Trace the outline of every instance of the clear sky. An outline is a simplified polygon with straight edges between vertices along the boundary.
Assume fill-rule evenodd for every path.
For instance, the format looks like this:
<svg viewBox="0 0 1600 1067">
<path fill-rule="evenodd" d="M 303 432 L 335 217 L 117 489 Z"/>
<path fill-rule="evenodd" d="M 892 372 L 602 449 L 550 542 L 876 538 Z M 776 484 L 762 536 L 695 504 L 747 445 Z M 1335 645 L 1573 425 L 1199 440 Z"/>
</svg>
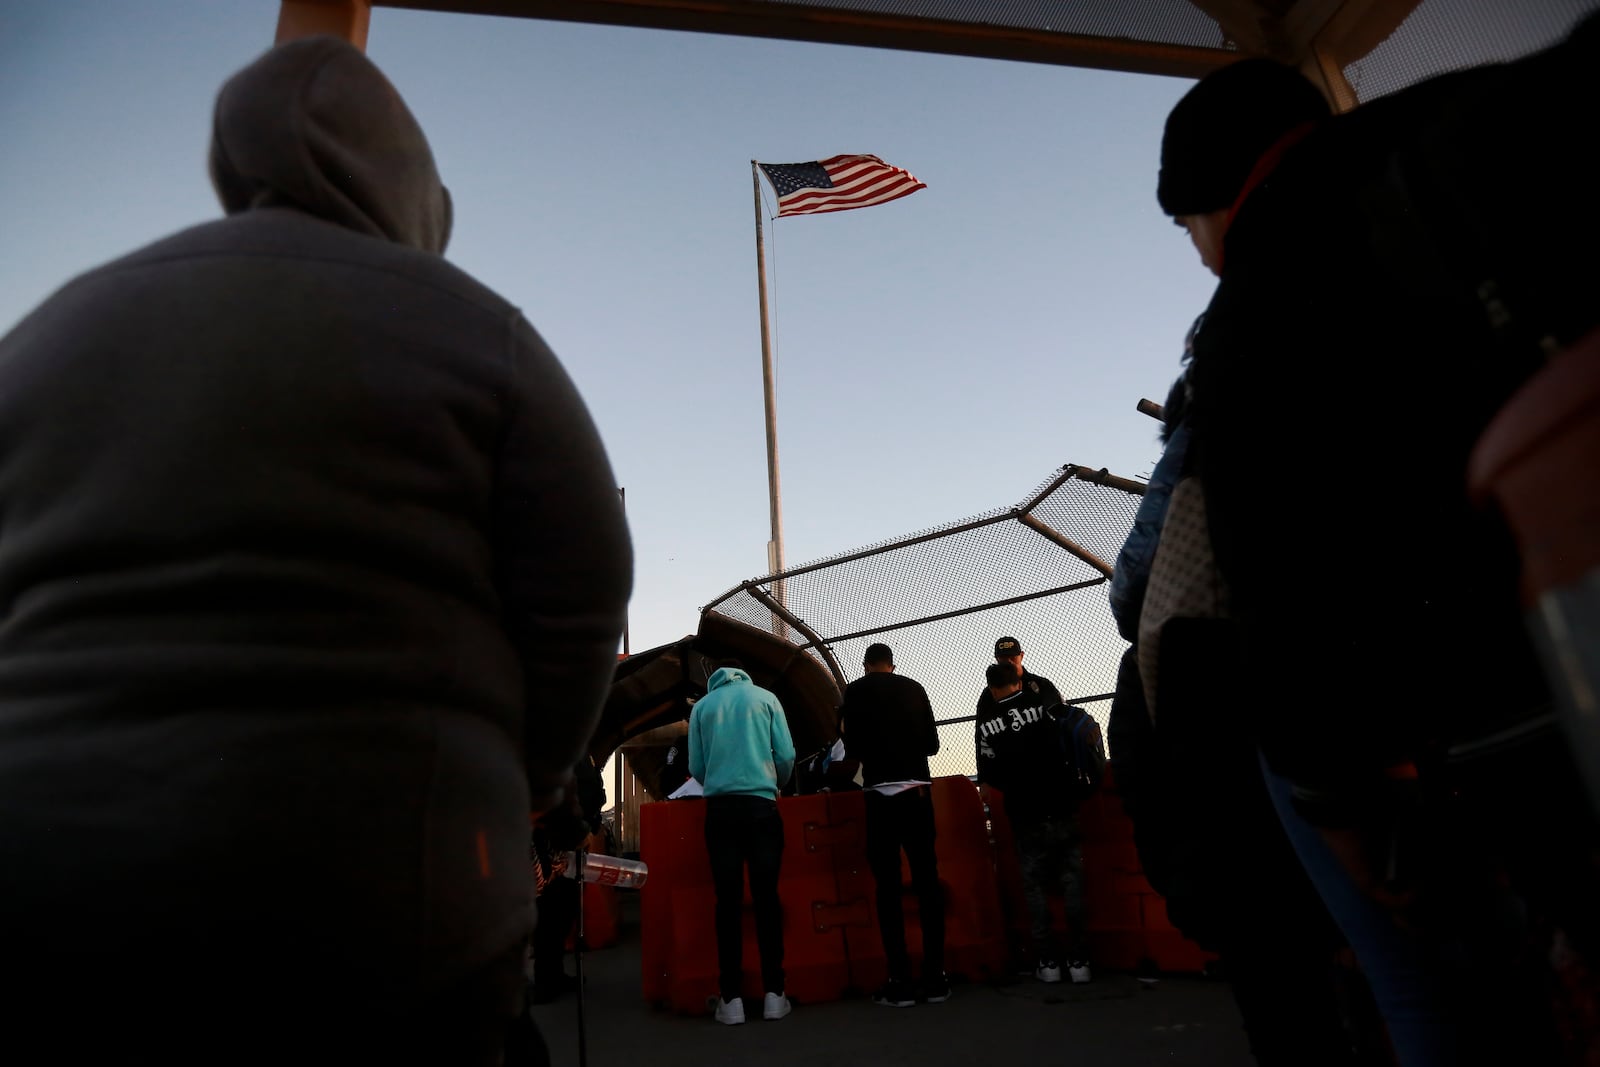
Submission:
<svg viewBox="0 0 1600 1067">
<path fill-rule="evenodd" d="M 928 189 L 878 208 L 769 222 L 785 548 L 791 566 L 1016 502 L 1067 461 L 1138 477 L 1159 455 L 1155 423 L 1134 410 L 1140 397 L 1165 398 L 1189 322 L 1208 300 L 1213 280 L 1153 198 L 1162 122 L 1187 80 L 825 45 L 377 9 L 367 51 L 403 93 L 429 137 L 457 211 L 448 258 L 520 306 L 561 358 L 589 403 L 625 492 L 638 566 L 629 637 L 635 653 L 694 632 L 700 605 L 765 570 L 768 515 L 750 159 L 794 163 L 851 151 L 877 154 L 926 181 Z M 211 106 L 220 83 L 272 43 L 277 0 L 136 0 L 89 4 L 0 2 L 0 333 L 73 275 L 172 231 L 219 216 L 204 170 Z"/>
</svg>

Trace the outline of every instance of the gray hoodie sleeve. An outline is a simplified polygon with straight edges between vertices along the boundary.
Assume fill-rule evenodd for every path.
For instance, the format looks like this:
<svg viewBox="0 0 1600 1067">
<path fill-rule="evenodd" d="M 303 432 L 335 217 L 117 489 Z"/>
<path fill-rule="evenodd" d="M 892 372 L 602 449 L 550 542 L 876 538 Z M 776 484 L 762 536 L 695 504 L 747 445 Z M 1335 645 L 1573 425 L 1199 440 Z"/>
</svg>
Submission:
<svg viewBox="0 0 1600 1067">
<path fill-rule="evenodd" d="M 525 672 L 524 745 L 534 806 L 551 803 L 562 780 L 591 739 L 611 680 L 632 582 L 632 553 L 618 488 L 596 428 L 570 378 L 537 332 L 519 314 L 512 326 L 510 420 L 499 456 L 493 501 L 494 545 L 497 579 L 506 626 Z"/>
</svg>

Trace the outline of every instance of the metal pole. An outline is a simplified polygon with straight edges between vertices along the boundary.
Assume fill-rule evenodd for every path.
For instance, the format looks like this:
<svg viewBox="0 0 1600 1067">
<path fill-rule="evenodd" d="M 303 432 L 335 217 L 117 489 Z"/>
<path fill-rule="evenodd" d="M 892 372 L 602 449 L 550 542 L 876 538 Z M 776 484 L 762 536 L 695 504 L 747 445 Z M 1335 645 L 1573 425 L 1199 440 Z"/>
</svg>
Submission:
<svg viewBox="0 0 1600 1067">
<path fill-rule="evenodd" d="M 587 1047 L 584 1002 L 584 976 L 583 961 L 585 932 L 584 925 L 584 868 L 587 850 L 587 841 L 580 843 L 574 854 L 575 877 L 578 893 L 577 921 L 574 950 L 577 991 L 578 1067 L 587 1067 Z"/>
<path fill-rule="evenodd" d="M 623 792 L 623 769 L 624 757 L 620 748 L 612 752 L 613 774 L 613 788 L 612 797 L 615 831 L 619 850 L 626 853 L 626 843 L 631 827 L 631 817 L 628 813 L 628 807 Z"/>
<path fill-rule="evenodd" d="M 631 656 L 629 645 L 629 635 L 631 611 L 625 611 L 624 628 L 622 638 L 623 643 L 622 652 L 624 658 Z M 625 487 L 619 487 L 619 496 L 624 513 L 626 514 Z"/>
<path fill-rule="evenodd" d="M 771 348 L 761 196 L 757 161 L 751 160 L 757 260 L 766 438 L 771 539 L 768 544 L 769 573 L 778 574 L 784 570 L 784 564 L 775 411 L 776 407 L 773 359 Z M 779 604 L 785 604 L 784 585 L 781 579 L 774 584 L 774 595 Z"/>
</svg>

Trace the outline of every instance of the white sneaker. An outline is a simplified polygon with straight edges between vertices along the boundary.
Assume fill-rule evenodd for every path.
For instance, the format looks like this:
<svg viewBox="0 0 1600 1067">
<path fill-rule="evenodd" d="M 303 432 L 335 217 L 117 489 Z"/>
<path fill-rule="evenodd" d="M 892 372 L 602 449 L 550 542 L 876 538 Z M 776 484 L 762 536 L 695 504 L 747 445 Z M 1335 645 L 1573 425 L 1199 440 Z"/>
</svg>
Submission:
<svg viewBox="0 0 1600 1067">
<path fill-rule="evenodd" d="M 791 1012 L 792 1006 L 785 994 L 768 992 L 764 995 L 763 1016 L 764 1020 L 772 1021 L 781 1019 Z"/>
<path fill-rule="evenodd" d="M 1049 984 L 1058 983 L 1062 980 L 1061 966 L 1053 961 L 1041 961 L 1034 973 L 1038 981 Z"/>
<path fill-rule="evenodd" d="M 715 1021 L 727 1025 L 737 1025 L 742 1024 L 746 1021 L 744 1007 L 742 999 L 737 998 L 731 1002 L 719 999 L 714 1014 Z"/>
<path fill-rule="evenodd" d="M 1069 964 L 1069 974 L 1072 983 L 1077 984 L 1090 983 L 1092 976 L 1090 968 L 1086 961 L 1075 961 Z"/>
</svg>

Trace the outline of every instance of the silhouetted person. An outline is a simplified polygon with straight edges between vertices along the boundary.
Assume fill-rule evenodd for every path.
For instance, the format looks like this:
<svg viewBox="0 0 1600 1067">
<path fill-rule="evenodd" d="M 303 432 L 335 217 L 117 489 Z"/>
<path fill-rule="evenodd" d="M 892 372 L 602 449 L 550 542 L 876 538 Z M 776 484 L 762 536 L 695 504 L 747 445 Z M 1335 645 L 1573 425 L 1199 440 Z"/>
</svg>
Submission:
<svg viewBox="0 0 1600 1067">
<path fill-rule="evenodd" d="M 601 815 L 607 798 L 600 771 L 587 754 L 577 762 L 570 792 L 564 803 L 542 815 L 533 829 L 534 860 L 540 864 L 545 881 L 538 896 L 538 922 L 532 940 L 533 978 L 528 997 L 533 1004 L 545 1004 L 577 988 L 577 978 L 564 972 L 567 939 L 575 932 L 580 906 L 582 886 L 563 865 L 566 853 L 584 849 L 591 834 L 601 829 Z"/>
<path fill-rule="evenodd" d="M 1594 17 L 1567 41 L 1531 58 L 1435 77 L 1338 115 L 1284 125 L 1252 146 L 1231 133 L 1280 110 L 1284 92 L 1231 78 L 1239 63 L 1204 78 L 1171 113 L 1163 143 L 1160 198 L 1169 215 L 1214 220 L 1207 235 L 1189 225 L 1219 278 L 1189 365 L 1192 471 L 1204 488 L 1203 520 L 1250 679 L 1233 705 L 1268 764 L 1266 780 L 1296 850 L 1369 975 L 1402 1063 L 1555 1061 L 1566 1024 L 1551 1011 L 1551 960 L 1577 954 L 1595 974 L 1597 836 L 1549 709 L 1549 691 L 1525 630 L 1517 594 L 1517 559 L 1497 519 L 1476 509 L 1466 492 L 1468 455 L 1489 419 L 1557 348 L 1595 325 L 1594 223 L 1580 131 L 1594 128 L 1598 21 Z M 1360 545 L 1391 516 L 1403 516 L 1411 549 L 1372 570 Z M 1400 458 L 1406 476 L 1375 476 L 1353 492 L 1333 472 L 1354 453 Z M 1151 702 L 1158 731 L 1166 718 L 1164 677 Z M 1148 626 L 1162 560 L 1158 555 L 1144 614 Z M 1164 553 L 1179 510 L 1180 483 L 1162 540 Z M 1189 203 L 1197 178 L 1206 179 L 1207 203 Z"/>
<path fill-rule="evenodd" d="M 867 853 L 875 884 L 877 917 L 888 966 L 888 982 L 873 995 L 877 1003 L 901 1008 L 913 1005 L 919 996 L 931 1004 L 949 999 L 950 985 L 944 970 L 944 904 L 935 855 L 935 825 L 928 757 L 939 752 L 940 742 L 928 695 L 921 684 L 896 672 L 892 651 L 886 644 L 873 643 L 864 651 L 864 676 L 846 685 L 840 715 L 848 760 L 859 760 L 865 797 Z M 913 886 L 918 898 L 923 951 L 921 988 L 913 984 L 904 926 L 901 874 L 901 851 L 909 862 Z"/>
<path fill-rule="evenodd" d="M 70 281 L 0 342 L 0 945 L 7 1048 L 66 1047 L 86 1059 L 135 1063 L 360 1062 L 495 1063 L 523 991 L 523 949 L 532 927 L 528 813 L 549 806 L 591 734 L 612 669 L 631 580 L 631 551 L 614 479 L 596 430 L 566 372 L 516 308 L 441 258 L 452 213 L 425 137 L 394 88 L 356 47 L 324 36 L 276 47 L 227 82 L 217 99 L 210 167 L 227 218 L 191 228 Z"/>
<path fill-rule="evenodd" d="M 975 732 L 977 780 L 986 801 L 991 787 L 1000 791 L 1013 833 L 1030 921 L 1030 934 L 1037 980 L 1051 984 L 1061 982 L 1064 961 L 1070 981 L 1081 984 L 1092 981 L 1087 934 L 1087 916 L 1081 834 L 1075 815 L 1080 801 L 1071 787 L 1070 769 L 1063 757 L 1056 718 L 1062 703 L 1050 697 L 1056 690 L 1026 685 L 1013 662 L 1001 657 L 985 671 L 987 701 L 978 704 Z M 1060 897 L 1069 931 L 1064 945 L 1054 933 L 1050 897 Z"/>
<path fill-rule="evenodd" d="M 743 894 L 747 869 L 754 910 L 764 992 L 763 1019 L 778 1020 L 790 1013 L 783 967 L 784 944 L 778 884 L 784 845 L 784 825 L 775 800 L 794 769 L 795 752 L 783 709 L 774 693 L 753 684 L 747 672 L 735 665 L 724 665 L 710 675 L 707 694 L 694 704 L 689 723 L 689 767 L 691 776 L 702 783 L 706 805 L 704 833 L 712 871 L 716 901 L 715 927 L 718 946 L 720 998 L 713 1013 L 717 1022 L 734 1026 L 746 1021 L 742 998 Z"/>
</svg>

